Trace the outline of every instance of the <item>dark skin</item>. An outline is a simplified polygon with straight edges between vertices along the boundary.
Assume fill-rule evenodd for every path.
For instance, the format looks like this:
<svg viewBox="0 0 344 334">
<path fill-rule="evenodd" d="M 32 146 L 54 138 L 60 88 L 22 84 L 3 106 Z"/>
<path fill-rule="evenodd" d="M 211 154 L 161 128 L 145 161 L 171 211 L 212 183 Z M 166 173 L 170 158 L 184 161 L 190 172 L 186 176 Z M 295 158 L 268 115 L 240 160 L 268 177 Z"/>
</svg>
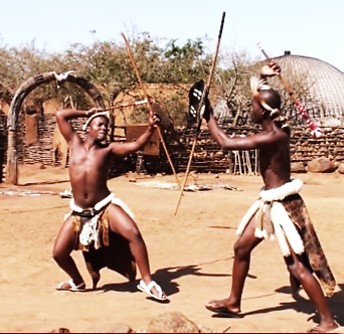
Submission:
<svg viewBox="0 0 344 334">
<path fill-rule="evenodd" d="M 71 109 L 61 110 L 56 113 L 56 119 L 61 132 L 68 143 L 70 152 L 69 171 L 71 186 L 75 204 L 84 209 L 92 208 L 97 203 L 111 193 L 107 185 L 108 173 L 112 156 L 122 157 L 140 150 L 148 142 L 160 120 L 155 114 L 150 115 L 148 128 L 136 141 L 124 143 L 113 142 L 109 143 L 104 143 L 108 133 L 109 121 L 107 117 L 99 116 L 93 119 L 88 126 L 85 140 L 83 140 L 71 125 L 70 120 L 79 117 L 88 117 L 98 111 L 97 107 L 87 111 Z M 147 250 L 141 234 L 134 220 L 120 207 L 111 203 L 108 208 L 110 229 L 114 232 L 120 234 L 129 241 L 130 248 L 140 271 L 143 280 L 147 285 L 152 281 Z M 76 285 L 82 284 L 84 281 L 71 255 L 74 245 L 74 229 L 71 219 L 67 219 L 62 226 L 55 242 L 53 257 L 58 264 L 73 280 Z M 158 294 L 154 287 L 152 293 Z"/>
<path fill-rule="evenodd" d="M 279 108 L 280 101 L 278 93 L 272 90 L 260 91 L 259 96 L 253 98 L 250 116 L 253 122 L 261 125 L 262 130 L 258 133 L 250 136 L 229 138 L 218 126 L 210 110 L 207 117 L 208 128 L 212 136 L 223 150 L 258 150 L 261 175 L 264 182 L 265 189 L 272 189 L 291 181 L 290 168 L 289 134 L 270 119 L 269 112 L 264 109 L 259 102 L 262 97 L 273 108 Z M 206 304 L 206 308 L 224 308 L 233 313 L 237 314 L 241 313 L 241 300 L 245 281 L 249 271 L 251 254 L 252 250 L 263 240 L 254 236 L 255 225 L 253 217 L 242 234 L 237 240 L 234 246 L 234 261 L 232 269 L 232 277 L 231 290 L 228 298 L 220 300 L 212 300 Z M 300 255 L 293 254 L 284 258 L 288 271 L 297 279 L 315 306 L 320 316 L 320 323 L 316 329 L 327 331 L 338 327 L 329 308 L 321 287 L 315 276 L 303 265 Z M 263 67 L 261 75 L 269 77 L 280 73 L 280 68 L 272 61 L 268 66 Z"/>
</svg>

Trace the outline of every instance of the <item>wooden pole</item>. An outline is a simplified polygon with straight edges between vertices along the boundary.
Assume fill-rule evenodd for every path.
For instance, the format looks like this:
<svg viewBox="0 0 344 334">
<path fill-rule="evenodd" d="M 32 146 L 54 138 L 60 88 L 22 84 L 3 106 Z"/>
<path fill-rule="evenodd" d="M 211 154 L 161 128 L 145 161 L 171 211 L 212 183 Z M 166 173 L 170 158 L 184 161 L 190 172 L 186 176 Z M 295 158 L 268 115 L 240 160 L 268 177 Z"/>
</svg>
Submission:
<svg viewBox="0 0 344 334">
<path fill-rule="evenodd" d="M 131 50 L 130 45 L 124 33 L 121 33 L 126 45 L 127 51 L 134 70 L 140 86 L 143 92 L 149 108 L 150 114 L 153 115 L 154 113 L 152 105 L 150 101 L 149 96 L 142 81 L 137 68 L 136 63 L 132 54 Z M 163 137 L 159 125 L 157 128 L 159 136 L 165 152 L 170 165 L 174 175 L 175 176 L 178 187 L 180 190 L 180 183 L 178 178 L 173 164 L 169 154 Z"/>
<path fill-rule="evenodd" d="M 115 106 L 112 106 L 104 108 L 98 108 L 103 111 L 108 111 L 112 110 L 121 109 L 123 108 L 135 106 L 147 103 L 147 101 L 145 98 L 144 100 L 138 101 L 132 103 L 128 103 Z"/>
<path fill-rule="evenodd" d="M 211 68 L 207 83 L 204 88 L 200 102 L 198 106 L 197 115 L 199 115 L 209 91 L 215 69 L 217 59 L 219 50 L 220 43 L 223 29 L 225 17 L 226 12 L 223 12 L 218 37 L 215 54 L 214 54 Z M 202 122 L 202 116 L 198 121 L 196 132 L 192 146 L 185 175 L 180 192 L 176 208 L 175 209 L 174 215 L 176 215 L 183 195 L 183 191 L 186 184 L 189 173 L 194 152 L 199 135 Z"/>
<path fill-rule="evenodd" d="M 15 129 L 9 129 L 8 134 L 7 164 L 6 165 L 6 179 L 5 181 L 7 184 L 16 185 L 18 184 L 19 175 L 18 174 L 18 160 L 16 146 L 16 133 Z"/>
</svg>

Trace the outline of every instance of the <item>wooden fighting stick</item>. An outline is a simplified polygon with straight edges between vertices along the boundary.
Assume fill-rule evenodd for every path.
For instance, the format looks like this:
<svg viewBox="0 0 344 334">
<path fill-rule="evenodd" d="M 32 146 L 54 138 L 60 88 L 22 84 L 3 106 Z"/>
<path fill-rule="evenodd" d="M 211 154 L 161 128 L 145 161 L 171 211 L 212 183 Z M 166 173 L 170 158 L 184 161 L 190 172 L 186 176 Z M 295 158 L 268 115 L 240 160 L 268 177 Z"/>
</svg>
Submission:
<svg viewBox="0 0 344 334">
<path fill-rule="evenodd" d="M 209 91 L 212 81 L 213 75 L 215 70 L 219 49 L 223 29 L 225 17 L 226 12 L 223 12 L 219 32 L 218 37 L 215 54 L 214 53 L 212 64 L 207 83 L 205 84 L 200 101 L 198 106 L 196 115 L 200 115 L 203 107 L 204 109 L 204 103 Z M 187 167 L 182 185 L 180 191 L 180 193 L 174 215 L 176 215 L 183 195 L 184 188 L 186 184 L 189 173 L 194 152 L 199 135 L 202 122 L 202 116 L 200 116 L 198 122 L 195 136 L 193 141 L 192 148 L 190 153 Z"/>
<path fill-rule="evenodd" d="M 154 111 L 148 94 L 142 81 L 137 68 L 135 60 L 132 54 L 129 42 L 126 37 L 124 33 L 121 33 L 122 36 L 125 42 L 128 54 L 131 62 L 138 81 L 146 100 L 149 108 L 150 115 L 154 115 Z M 169 154 L 163 137 L 159 125 L 157 128 L 160 139 L 164 149 L 170 165 L 176 179 L 179 190 L 180 188 L 180 183 L 178 178 L 176 172 Z"/>
<path fill-rule="evenodd" d="M 112 110 L 121 109 L 123 108 L 135 106 L 147 103 L 147 100 L 145 99 L 143 100 L 137 101 L 132 103 L 128 103 L 114 106 L 112 106 L 104 108 L 98 108 L 102 111 L 108 111 Z"/>
<path fill-rule="evenodd" d="M 294 95 L 294 93 L 291 87 L 284 79 L 279 73 L 278 77 L 294 104 L 296 108 L 302 116 L 309 128 L 310 128 L 312 136 L 316 138 L 320 138 L 323 134 L 322 130 L 318 127 L 318 126 L 310 117 L 307 111 L 303 105 L 301 103 Z M 257 43 L 257 45 L 265 57 L 268 61 L 271 61 L 271 59 L 266 52 L 262 47 L 260 43 Z"/>
</svg>

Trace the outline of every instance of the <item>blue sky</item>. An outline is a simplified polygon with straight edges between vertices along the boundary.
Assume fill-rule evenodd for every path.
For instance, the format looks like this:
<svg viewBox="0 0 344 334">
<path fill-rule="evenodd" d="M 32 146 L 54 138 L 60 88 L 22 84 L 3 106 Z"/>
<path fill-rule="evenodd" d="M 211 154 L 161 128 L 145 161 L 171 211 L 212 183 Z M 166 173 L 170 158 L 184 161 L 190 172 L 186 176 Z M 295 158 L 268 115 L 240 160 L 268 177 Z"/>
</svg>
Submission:
<svg viewBox="0 0 344 334">
<path fill-rule="evenodd" d="M 80 1 L 70 0 L 1 0 L 0 46 L 19 47 L 33 44 L 36 48 L 48 51 L 64 51 L 70 44 L 77 43 L 88 45 L 95 41 L 122 41 L 121 32 L 125 33 L 129 39 L 131 34 L 148 32 L 154 40 L 166 41 L 170 39 L 176 39 L 183 43 L 188 39 L 205 38 L 210 52 L 215 50 L 222 13 L 227 12 L 221 42 L 220 51 L 244 51 L 252 58 L 263 58 L 257 46 L 259 41 L 271 56 L 280 56 L 287 50 L 294 54 L 318 58 L 344 71 L 344 0 L 287 0 L 283 1 L 275 0 L 174 0 L 170 1 L 140 0 L 84 0 Z"/>
</svg>

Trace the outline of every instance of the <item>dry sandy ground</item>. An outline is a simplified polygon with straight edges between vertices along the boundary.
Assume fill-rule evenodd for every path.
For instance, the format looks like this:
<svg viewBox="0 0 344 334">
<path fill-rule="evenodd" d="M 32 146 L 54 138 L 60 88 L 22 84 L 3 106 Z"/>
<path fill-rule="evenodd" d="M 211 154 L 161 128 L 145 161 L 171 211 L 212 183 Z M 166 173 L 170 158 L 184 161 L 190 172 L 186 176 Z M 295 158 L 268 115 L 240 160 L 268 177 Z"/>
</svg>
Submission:
<svg viewBox="0 0 344 334">
<path fill-rule="evenodd" d="M 243 319 L 215 318 L 203 305 L 212 298 L 225 298 L 229 293 L 235 229 L 240 219 L 256 196 L 262 184 L 259 176 L 207 175 L 198 175 L 196 183 L 218 186 L 208 191 L 185 192 L 176 215 L 174 214 L 180 191 L 152 187 L 155 181 L 171 184 L 176 181 L 173 176 L 140 177 L 133 183 L 128 176 L 122 176 L 109 181 L 110 188 L 132 208 L 149 250 L 153 278 L 160 283 L 170 298 L 170 304 L 162 304 L 146 299 L 146 295 L 136 290 L 136 283 L 128 283 L 121 275 L 104 268 L 98 290 L 81 293 L 57 292 L 54 287 L 66 278 L 64 272 L 56 265 L 51 256 L 53 244 L 64 214 L 68 211 L 68 199 L 60 198 L 59 193 L 69 187 L 67 170 L 56 168 L 40 169 L 36 166 L 25 166 L 20 168 L 19 186 L 0 185 L 1 222 L 0 227 L 1 238 L 0 251 L 2 255 L 0 277 L 1 314 L 0 332 L 42 332 L 65 326 L 75 332 L 109 331 L 118 323 L 127 324 L 136 331 L 146 329 L 151 319 L 164 312 L 179 311 L 198 324 L 217 332 L 256 333 L 280 332 L 289 333 L 302 332 L 315 325 L 314 308 L 308 300 L 295 301 L 290 292 L 288 276 L 277 242 L 265 241 L 254 251 L 249 276 L 246 283 L 242 305 Z M 340 324 L 344 326 L 344 258 L 341 253 L 343 244 L 343 218 L 344 176 L 337 174 L 297 174 L 306 183 L 301 193 L 306 203 L 338 284 L 335 295 L 328 301 Z M 89 287 L 91 282 L 80 252 L 74 252 L 73 256 L 80 268 Z M 224 190 L 223 185 L 234 186 L 241 190 Z M 187 183 L 191 183 L 195 180 L 190 176 Z M 179 175 L 180 181 L 185 176 Z"/>
</svg>

